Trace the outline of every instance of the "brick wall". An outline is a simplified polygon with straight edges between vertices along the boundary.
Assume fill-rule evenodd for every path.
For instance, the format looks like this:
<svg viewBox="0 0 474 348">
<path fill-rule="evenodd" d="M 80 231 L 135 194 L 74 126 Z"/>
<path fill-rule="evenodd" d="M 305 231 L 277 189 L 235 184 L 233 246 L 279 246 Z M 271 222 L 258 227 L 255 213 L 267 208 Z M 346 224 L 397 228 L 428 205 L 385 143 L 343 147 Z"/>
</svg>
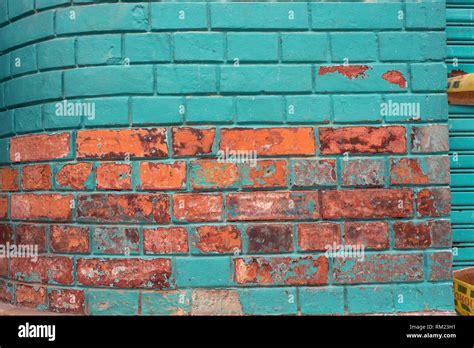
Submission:
<svg viewBox="0 0 474 348">
<path fill-rule="evenodd" d="M 0 219 L 1 244 L 39 245 L 39 259 L 20 258 L 0 259 L 0 298 L 6 302 L 53 311 L 92 314 L 338 314 L 407 312 L 452 309 L 450 203 L 447 117 L 444 2 L 326 3 L 147 3 L 127 2 L 98 4 L 81 0 L 1 0 L 0 5 L 0 109 Z M 334 258 L 326 252 L 327 246 L 364 246 L 364 258 Z M 234 151 L 256 156 L 256 162 L 232 160 Z"/>
</svg>

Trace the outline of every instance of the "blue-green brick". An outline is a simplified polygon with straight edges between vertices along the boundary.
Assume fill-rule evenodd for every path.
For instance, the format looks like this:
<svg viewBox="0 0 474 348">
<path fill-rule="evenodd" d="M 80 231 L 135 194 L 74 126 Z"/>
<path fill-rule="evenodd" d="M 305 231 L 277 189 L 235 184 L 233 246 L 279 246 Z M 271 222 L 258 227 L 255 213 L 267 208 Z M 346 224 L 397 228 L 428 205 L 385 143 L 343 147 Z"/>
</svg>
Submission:
<svg viewBox="0 0 474 348">
<path fill-rule="evenodd" d="M 8 14 L 7 5 L 7 1 L 0 1 L 0 25 L 2 25 L 8 21 Z"/>
<path fill-rule="evenodd" d="M 395 310 L 398 312 L 410 312 L 431 310 L 450 311 L 454 311 L 454 302 L 452 284 L 450 283 L 424 283 L 422 284 L 407 284 L 395 286 L 393 290 L 394 294 L 394 300 Z"/>
<path fill-rule="evenodd" d="M 256 315 L 297 315 L 297 299 L 296 288 L 250 288 L 248 289 L 239 289 L 240 300 L 242 307 L 243 314 Z"/>
<path fill-rule="evenodd" d="M 10 53 L 11 61 L 11 72 L 12 76 L 13 76 L 30 72 L 33 72 L 37 70 L 37 59 L 36 46 L 32 45 L 14 51 Z"/>
<path fill-rule="evenodd" d="M 88 299 L 90 314 L 93 315 L 137 315 L 138 311 L 139 295 L 138 291 L 108 290 L 88 290 L 87 300 Z"/>
<path fill-rule="evenodd" d="M 184 258 L 178 257 L 175 259 L 176 281 L 177 287 L 207 287 L 226 286 L 231 285 L 231 277 L 232 273 L 231 268 L 231 259 L 228 257 L 200 257 L 192 258 L 186 257 Z"/>
<path fill-rule="evenodd" d="M 221 33 L 191 33 L 188 32 L 184 33 L 176 33 L 174 36 L 174 57 L 175 61 L 223 61 L 224 57 L 224 35 Z"/>
<path fill-rule="evenodd" d="M 61 72 L 49 72 L 31 75 L 30 75 L 14 79 L 5 83 L 5 96 L 6 104 L 9 106 L 36 101 L 60 98 L 61 96 L 61 88 L 62 84 L 61 79 Z"/>
<path fill-rule="evenodd" d="M 190 313 L 191 309 L 191 299 L 192 295 L 190 290 L 174 290 L 172 291 L 143 291 L 141 297 L 141 311 L 142 315 L 186 315 Z"/>
<path fill-rule="evenodd" d="M 446 28 L 446 36 L 447 36 L 449 40 L 463 41 L 467 41 L 471 40 L 474 35 L 474 27 L 466 26 L 450 26 Z"/>
<path fill-rule="evenodd" d="M 129 59 L 131 63 L 154 62 L 163 62 L 170 61 L 171 57 L 170 38 L 169 34 L 148 33 L 150 34 L 128 34 L 124 35 L 125 58 Z"/>
<path fill-rule="evenodd" d="M 14 134 L 14 119 L 13 112 L 14 111 L 10 110 L 9 111 L 1 112 L 0 115 L 0 124 L 2 125 L 0 128 L 0 137 L 9 136 L 13 134 Z"/>
<path fill-rule="evenodd" d="M 281 46 L 282 61 L 289 62 L 300 62 L 327 61 L 329 54 L 329 42 L 327 34 L 323 33 L 311 33 L 281 33 Z"/>
<path fill-rule="evenodd" d="M 302 287 L 299 290 L 299 300 L 302 314 L 317 315 L 323 315 L 344 314 L 344 291 L 343 287 L 328 287 L 324 288 Z"/>
<path fill-rule="evenodd" d="M 417 33 L 413 32 L 388 32 L 379 34 L 380 56 L 380 61 L 415 61 L 444 60 L 446 57 L 446 37 L 444 33 L 440 32 Z"/>
<path fill-rule="evenodd" d="M 259 96 L 257 97 L 238 97 L 236 101 L 237 109 L 237 123 L 280 123 L 284 122 L 283 101 L 283 97 L 269 96 Z"/>
<path fill-rule="evenodd" d="M 227 33 L 227 54 L 228 60 L 233 60 L 237 59 L 240 61 L 277 61 L 279 49 L 278 46 L 278 35 L 275 33 Z"/>
<path fill-rule="evenodd" d="M 145 94 L 153 92 L 153 71 L 152 66 L 132 66 L 128 67 L 118 66 L 105 66 L 103 67 L 95 67 L 72 70 L 68 70 L 64 72 L 64 89 L 66 97 L 81 96 L 113 95 L 116 94 Z"/>
<path fill-rule="evenodd" d="M 387 106 L 396 104 L 400 107 L 403 103 L 406 107 L 409 103 L 414 111 L 419 106 L 420 119 L 424 121 L 446 121 L 448 118 L 448 102 L 446 94 L 408 94 L 404 95 L 398 94 L 384 94 L 383 101 Z M 385 122 L 400 122 L 412 120 L 417 115 L 396 115 L 396 111 L 394 108 L 395 114 L 391 112 L 384 115 Z"/>
<path fill-rule="evenodd" d="M 217 80 L 216 67 L 212 65 L 162 65 L 157 67 L 157 89 L 159 94 L 184 94 L 207 93 L 217 92 Z"/>
<path fill-rule="evenodd" d="M 378 50 L 376 33 L 349 33 L 345 32 L 343 33 L 330 33 L 331 43 L 331 53 L 333 61 L 343 62 L 347 59 L 347 63 L 356 62 L 365 62 L 377 60 Z"/>
<path fill-rule="evenodd" d="M 381 121 L 381 104 L 382 100 L 380 95 L 334 95 L 332 98 L 333 104 L 334 122 L 339 123 L 375 122 Z"/>
<path fill-rule="evenodd" d="M 84 115 L 84 123 L 86 127 L 107 126 L 121 126 L 129 124 L 129 104 L 128 97 L 115 97 L 111 98 L 85 99 L 83 102 L 92 104 L 95 109 L 95 115 Z"/>
<path fill-rule="evenodd" d="M 44 128 L 47 130 L 61 129 L 78 128 L 81 126 L 82 117 L 78 116 L 63 116 L 58 112 L 58 103 L 62 103 L 62 101 L 59 102 L 46 104 L 43 105 L 43 116 Z"/>
<path fill-rule="evenodd" d="M 0 164 L 5 164 L 10 163 L 9 144 L 9 138 L 3 138 L 5 139 L 0 139 Z"/>
<path fill-rule="evenodd" d="M 10 68 L 11 65 L 10 60 L 10 54 L 7 54 L 0 56 L 0 80 L 3 80 L 10 76 L 11 71 Z"/>
<path fill-rule="evenodd" d="M 441 29 L 445 27 L 446 23 L 446 4 L 444 0 L 436 0 L 432 1 L 411 2 L 409 1 L 405 4 L 406 18 L 406 27 L 412 29 Z"/>
<path fill-rule="evenodd" d="M 430 283 L 426 284 L 424 291 L 424 297 L 425 309 L 427 306 L 430 310 L 451 311 L 454 309 L 454 297 L 453 286 L 451 282 L 447 283 Z"/>
<path fill-rule="evenodd" d="M 0 109 L 3 109 L 5 106 L 5 98 L 4 89 L 4 85 L 0 83 Z"/>
<path fill-rule="evenodd" d="M 220 71 L 221 75 L 221 92 L 239 92 L 250 93 L 273 92 L 310 92 L 312 89 L 311 65 L 268 65 L 264 66 L 252 65 L 242 65 L 238 67 L 234 66 L 222 66 Z"/>
<path fill-rule="evenodd" d="M 305 96 L 286 96 L 286 119 L 288 123 L 326 123 L 330 121 L 331 117 L 331 106 L 330 97 L 321 95 L 318 96 L 314 95 L 309 95 Z"/>
<path fill-rule="evenodd" d="M 66 4 L 70 4 L 70 0 L 36 0 L 36 9 L 44 9 L 48 8 L 62 5 Z"/>
<path fill-rule="evenodd" d="M 78 65 L 115 64 L 121 64 L 122 60 L 121 53 L 121 39 L 120 35 L 91 35 L 89 36 L 82 36 L 77 39 L 77 61 Z"/>
<path fill-rule="evenodd" d="M 394 311 L 392 286 L 382 286 L 377 285 L 373 286 L 355 286 L 347 287 L 347 300 L 348 312 L 352 314 L 371 313 L 386 313 Z"/>
<path fill-rule="evenodd" d="M 189 123 L 229 123 L 233 121 L 235 112 L 234 107 L 234 102 L 232 97 L 190 97 L 186 99 L 186 121 Z"/>
<path fill-rule="evenodd" d="M 22 108 L 18 108 L 14 110 L 15 129 L 16 133 L 23 133 L 36 132 L 42 129 L 43 125 L 42 124 L 42 111 L 41 106 L 37 105 L 38 106 L 34 106 Z"/>
<path fill-rule="evenodd" d="M 222 29 L 236 29 L 240 30 L 249 29 L 308 29 L 308 17 L 307 4 L 303 3 L 236 3 L 210 3 L 211 15 L 211 27 Z"/>
<path fill-rule="evenodd" d="M 146 125 L 161 124 L 165 125 L 170 124 L 179 124 L 183 122 L 184 104 L 184 99 L 181 97 L 137 97 L 132 99 L 132 119 L 134 125 Z"/>
<path fill-rule="evenodd" d="M 205 2 L 199 3 L 155 3 L 151 4 L 151 16 L 152 20 L 151 25 L 153 30 L 186 29 L 207 29 L 207 6 Z"/>
<path fill-rule="evenodd" d="M 444 63 L 419 63 L 415 64 L 411 64 L 411 87 L 413 91 L 445 91 L 447 82 L 446 79 L 447 73 L 447 69 Z"/>
<path fill-rule="evenodd" d="M 12 19 L 26 14 L 33 11 L 35 6 L 35 0 L 2 0 L 8 2 L 8 10 L 9 18 Z"/>
<path fill-rule="evenodd" d="M 45 69 L 73 67 L 75 64 L 75 43 L 73 38 L 66 38 L 64 39 L 59 39 L 51 40 L 41 43 L 37 44 L 38 58 L 38 68 L 41 70 Z"/>
</svg>

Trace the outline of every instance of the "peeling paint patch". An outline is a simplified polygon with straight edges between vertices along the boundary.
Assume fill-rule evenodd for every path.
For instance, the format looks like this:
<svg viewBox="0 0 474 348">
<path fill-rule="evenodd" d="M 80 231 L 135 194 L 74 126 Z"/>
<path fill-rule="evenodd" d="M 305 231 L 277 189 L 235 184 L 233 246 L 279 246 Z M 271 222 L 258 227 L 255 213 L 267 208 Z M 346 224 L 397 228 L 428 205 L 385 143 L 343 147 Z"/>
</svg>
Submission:
<svg viewBox="0 0 474 348">
<path fill-rule="evenodd" d="M 342 65 L 333 66 L 327 67 L 321 66 L 319 69 L 319 75 L 323 75 L 336 72 L 346 77 L 350 80 L 358 78 L 364 78 L 366 77 L 365 73 L 370 67 L 366 65 L 356 65 L 348 66 Z"/>
<path fill-rule="evenodd" d="M 388 71 L 382 75 L 382 78 L 392 84 L 395 84 L 400 86 L 400 88 L 406 88 L 407 86 L 406 80 L 402 73 L 399 71 L 395 70 L 392 70 Z"/>
</svg>

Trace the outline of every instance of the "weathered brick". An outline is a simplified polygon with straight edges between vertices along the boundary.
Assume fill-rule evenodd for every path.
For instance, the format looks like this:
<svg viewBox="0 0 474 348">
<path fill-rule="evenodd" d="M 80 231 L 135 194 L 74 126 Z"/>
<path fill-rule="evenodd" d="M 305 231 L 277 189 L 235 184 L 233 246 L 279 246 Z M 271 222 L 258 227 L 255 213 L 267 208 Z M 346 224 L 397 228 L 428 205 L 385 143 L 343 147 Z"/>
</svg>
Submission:
<svg viewBox="0 0 474 348">
<path fill-rule="evenodd" d="M 9 303 L 13 303 L 14 297 L 14 284 L 10 282 L 8 282 L 2 279 L 0 279 L 0 299 L 3 302 Z"/>
<path fill-rule="evenodd" d="M 449 188 L 425 188 L 417 192 L 416 197 L 417 208 L 417 212 L 419 216 L 429 216 L 434 217 L 448 215 L 451 209 L 451 192 Z"/>
<path fill-rule="evenodd" d="M 32 308 L 44 309 L 46 306 L 46 302 L 47 292 L 45 287 L 36 285 L 30 286 L 32 285 L 17 284 L 15 289 L 15 293 L 16 303 L 18 305 L 27 307 Z"/>
<path fill-rule="evenodd" d="M 140 293 L 136 291 L 110 290 L 94 290 L 92 289 L 87 292 L 87 300 L 89 307 L 89 311 L 91 315 L 138 315 L 139 297 Z"/>
<path fill-rule="evenodd" d="M 286 160 L 259 160 L 254 163 L 243 163 L 240 165 L 241 181 L 242 186 L 246 188 L 280 187 L 286 187 L 287 183 L 287 164 Z"/>
<path fill-rule="evenodd" d="M 232 225 L 222 226 L 213 226 L 209 225 L 207 226 L 202 226 L 196 227 L 195 233 L 193 235 L 192 244 L 194 249 L 195 249 L 200 253 L 233 253 L 242 251 L 242 242 L 240 232 L 237 227 Z"/>
<path fill-rule="evenodd" d="M 111 254 L 121 254 L 127 257 L 131 254 L 135 254 L 139 253 L 140 235 L 138 228 L 112 227 L 97 226 L 93 228 L 93 237 L 94 253 Z"/>
<path fill-rule="evenodd" d="M 354 190 L 329 190 L 321 192 L 322 200 L 321 212 L 324 219 L 343 218 L 356 218 L 409 217 L 413 215 L 413 191 L 410 189 L 356 189 Z"/>
<path fill-rule="evenodd" d="M 302 187 L 317 186 L 334 186 L 337 184 L 336 161 L 329 159 L 298 159 L 292 161 L 292 168 L 293 182 L 294 186 Z"/>
<path fill-rule="evenodd" d="M 175 126 L 172 130 L 172 141 L 173 155 L 178 157 L 187 156 L 194 156 L 206 154 L 211 154 L 214 142 L 216 130 L 213 128 L 207 128 L 207 129 L 183 127 L 179 128 Z"/>
<path fill-rule="evenodd" d="M 297 192 L 251 192 L 229 193 L 226 198 L 227 214 L 227 219 L 232 221 L 247 220 L 286 220 L 309 219 L 316 219 L 320 217 L 319 208 L 319 196 L 318 191 L 299 191 Z"/>
<path fill-rule="evenodd" d="M 171 163 L 165 163 L 143 162 L 140 163 L 140 189 L 145 190 L 180 190 L 186 187 L 186 163 L 183 161 L 178 161 Z"/>
<path fill-rule="evenodd" d="M 280 253 L 293 251 L 293 230 L 291 225 L 287 224 L 254 224 L 247 227 L 246 232 L 248 240 L 248 245 L 247 249 L 248 253 Z"/>
<path fill-rule="evenodd" d="M 393 185 L 404 185 L 411 184 L 415 185 L 432 184 L 449 184 L 450 180 L 450 171 L 449 156 L 437 156 L 435 157 L 409 158 L 403 158 L 391 159 L 390 182 Z"/>
<path fill-rule="evenodd" d="M 186 253 L 188 252 L 188 235 L 185 227 L 172 227 L 168 228 L 143 229 L 144 251 L 147 254 L 163 254 Z"/>
<path fill-rule="evenodd" d="M 207 221 L 221 221 L 223 212 L 223 200 L 221 194 L 209 194 L 187 193 L 181 194 L 173 194 L 173 214 L 176 219 L 180 221 L 192 222 Z"/>
<path fill-rule="evenodd" d="M 447 125 L 427 125 L 423 126 L 413 126 L 411 130 L 412 152 L 420 153 L 443 152 L 447 152 L 449 149 L 449 141 L 448 137 L 449 133 Z"/>
<path fill-rule="evenodd" d="M 46 250 L 46 225 L 42 225 L 24 224 L 17 224 L 15 232 L 16 234 L 16 245 L 34 246 L 38 248 L 37 251 L 40 253 L 44 253 Z"/>
<path fill-rule="evenodd" d="M 191 309 L 191 290 L 187 289 L 183 290 L 175 290 L 153 291 L 142 291 L 141 296 L 141 315 L 171 315 L 175 316 L 190 315 Z"/>
<path fill-rule="evenodd" d="M 242 306 L 240 302 L 239 294 L 236 290 L 230 289 L 193 289 L 192 296 L 192 305 L 191 314 L 196 316 L 215 315 L 242 315 Z"/>
<path fill-rule="evenodd" d="M 65 285 L 72 284 L 73 280 L 73 261 L 71 258 L 63 256 L 38 256 L 38 259 L 28 258 L 12 258 L 10 261 L 10 278 L 21 281 L 38 283 L 61 284 Z"/>
<path fill-rule="evenodd" d="M 22 188 L 25 190 L 47 190 L 51 189 L 52 185 L 51 179 L 52 175 L 51 167 L 48 165 L 33 165 L 29 166 L 24 166 L 22 169 Z"/>
<path fill-rule="evenodd" d="M 371 127 L 361 126 L 355 127 L 325 128 L 319 128 L 319 133 L 320 149 L 322 154 L 342 154 L 346 152 L 353 153 L 393 153 L 402 154 L 406 152 L 406 139 L 405 128 L 401 126 Z"/>
<path fill-rule="evenodd" d="M 0 244 L 6 245 L 8 243 L 12 244 L 13 242 L 13 225 L 8 223 L 0 223 Z"/>
<path fill-rule="evenodd" d="M 381 159 L 355 159 L 353 160 L 343 161 L 342 178 L 342 186 L 369 186 L 376 187 L 385 185 L 385 162 Z"/>
<path fill-rule="evenodd" d="M 176 65 L 156 65 L 157 87 L 157 92 L 160 94 L 188 94 L 217 93 L 217 67 L 210 65 L 178 64 Z"/>
<path fill-rule="evenodd" d="M 162 194 L 103 194 L 97 193 L 95 194 L 79 194 L 77 200 L 77 219 L 80 221 L 103 222 L 133 222 L 166 223 L 170 221 L 169 211 L 169 196 Z"/>
<path fill-rule="evenodd" d="M 453 253 L 450 251 L 435 251 L 427 254 L 428 270 L 428 279 L 431 281 L 451 281 L 453 277 L 452 271 Z"/>
<path fill-rule="evenodd" d="M 422 249 L 432 247 L 449 247 L 451 242 L 451 230 L 449 225 L 449 221 L 443 220 L 430 220 L 432 221 L 412 222 L 395 222 L 393 225 L 395 247 L 401 249 Z"/>
<path fill-rule="evenodd" d="M 49 310 L 60 313 L 85 314 L 85 298 L 83 290 L 75 289 L 51 289 L 48 294 L 49 304 Z"/>
<path fill-rule="evenodd" d="M 72 163 L 70 164 L 66 164 L 62 166 L 56 171 L 55 178 L 56 186 L 60 189 L 83 190 L 90 188 L 89 182 L 90 180 L 93 168 L 93 163 Z"/>
<path fill-rule="evenodd" d="M 235 281 L 239 284 L 279 285 L 318 285 L 327 284 L 328 280 L 328 262 L 326 257 L 322 256 L 317 257 L 309 256 L 296 258 L 286 257 L 254 257 L 238 258 L 234 259 Z"/>
<path fill-rule="evenodd" d="M 10 139 L 10 161 L 15 162 L 42 161 L 61 159 L 66 158 L 70 155 L 71 147 L 70 133 L 60 133 L 56 134 L 33 134 L 14 137 Z"/>
<path fill-rule="evenodd" d="M 152 128 L 148 129 L 142 128 L 136 128 L 134 129 L 112 130 L 82 130 L 77 132 L 77 138 L 76 142 L 77 150 L 77 158 L 119 159 L 132 158 L 152 158 L 166 157 L 168 153 L 165 128 Z"/>
<path fill-rule="evenodd" d="M 9 204 L 9 200 L 7 195 L 0 195 L 0 219 L 6 219 L 8 216 Z"/>
<path fill-rule="evenodd" d="M 97 184 L 97 189 L 102 190 L 131 190 L 131 165 L 124 163 L 102 163 L 98 165 L 96 170 Z"/>
<path fill-rule="evenodd" d="M 275 33 L 227 33 L 227 55 L 229 59 L 238 59 L 241 61 L 278 61 L 278 35 Z"/>
<path fill-rule="evenodd" d="M 94 258 L 88 259 L 82 258 L 77 260 L 76 270 L 78 283 L 87 286 L 95 286 L 125 288 L 158 288 L 163 289 L 171 287 L 171 260 L 162 258 L 148 259 L 133 258 L 123 259 L 102 259 Z"/>
<path fill-rule="evenodd" d="M 87 227 L 74 226 L 62 225 L 52 225 L 50 231 L 50 244 L 52 252 L 65 253 L 89 253 L 90 249 L 89 244 L 89 228 Z"/>
<path fill-rule="evenodd" d="M 74 195 L 44 194 L 16 194 L 11 196 L 11 218 L 21 220 L 41 220 L 64 221 L 70 221 L 72 218 L 72 214 L 74 202 Z"/>
<path fill-rule="evenodd" d="M 239 175 L 238 166 L 233 163 L 223 163 L 218 160 L 207 160 L 201 159 L 196 161 L 191 162 L 191 184 L 193 189 L 228 188 L 236 188 L 239 183 Z"/>
<path fill-rule="evenodd" d="M 335 223 L 326 223 L 297 224 L 298 243 L 299 250 L 304 252 L 313 251 L 326 251 L 330 248 L 333 249 L 335 244 L 337 248 L 341 243 L 341 228 L 339 224 Z"/>
<path fill-rule="evenodd" d="M 18 170 L 13 168 L 7 167 L 2 167 L 4 168 L 0 168 L 0 191 L 18 191 L 19 189 L 19 179 Z"/>
<path fill-rule="evenodd" d="M 368 249 L 387 249 L 389 246 L 389 239 L 388 226 L 387 222 L 375 221 L 377 222 L 346 222 L 345 227 L 344 240 L 346 245 L 361 245 Z"/>
</svg>

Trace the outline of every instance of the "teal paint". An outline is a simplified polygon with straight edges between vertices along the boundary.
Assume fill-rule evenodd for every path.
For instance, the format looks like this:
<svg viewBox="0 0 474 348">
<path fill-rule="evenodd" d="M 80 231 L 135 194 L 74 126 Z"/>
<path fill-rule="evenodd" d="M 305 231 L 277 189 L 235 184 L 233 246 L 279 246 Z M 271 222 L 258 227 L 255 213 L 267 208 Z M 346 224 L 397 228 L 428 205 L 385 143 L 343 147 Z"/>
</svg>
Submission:
<svg viewBox="0 0 474 348">
<path fill-rule="evenodd" d="M 262 97 L 238 97 L 236 101 L 237 111 L 237 123 L 253 123 L 257 124 L 266 123 L 281 123 L 284 121 L 283 104 L 283 97 L 270 97 L 264 96 Z"/>
<path fill-rule="evenodd" d="M 333 104 L 334 122 L 341 123 L 375 122 L 380 122 L 382 117 L 381 114 L 381 97 L 378 95 L 367 95 L 363 96 L 357 95 L 346 95 L 342 96 L 332 96 Z"/>
<path fill-rule="evenodd" d="M 392 287 L 382 286 L 358 286 L 356 287 L 347 287 L 347 301 L 349 313 L 359 314 L 366 313 L 393 312 L 393 292 Z"/>
<path fill-rule="evenodd" d="M 136 291 L 127 291 L 119 290 L 112 292 L 104 290 L 89 290 L 87 294 L 87 298 L 89 305 L 91 315 L 138 315 L 138 299 L 139 293 Z"/>
<path fill-rule="evenodd" d="M 288 123 L 328 123 L 331 117 L 331 104 L 330 97 L 321 95 L 317 96 L 309 96 L 288 96 L 285 98 L 286 102 L 286 118 Z"/>
<path fill-rule="evenodd" d="M 179 287 L 218 287 L 231 285 L 231 273 L 230 269 L 231 261 L 229 257 L 216 257 L 201 257 L 192 259 L 188 257 L 176 257 L 175 264 L 177 269 L 176 278 L 176 285 Z"/>
<path fill-rule="evenodd" d="M 334 61 L 343 62 L 347 61 L 347 63 L 360 62 L 375 61 L 378 55 L 377 36 L 375 33 L 358 33 L 354 32 L 350 33 L 330 33 L 331 47 L 331 55 Z"/>
<path fill-rule="evenodd" d="M 41 70 L 63 67 L 73 67 L 75 64 L 75 40 L 72 38 L 65 38 L 63 39 L 59 39 L 47 41 L 40 43 L 36 46 L 38 55 L 38 68 Z"/>
<path fill-rule="evenodd" d="M 141 299 L 142 315 L 182 315 L 189 314 L 191 310 L 191 299 L 192 295 L 190 290 L 180 290 L 182 291 L 162 292 L 152 292 L 144 291 L 141 295 Z"/>
<path fill-rule="evenodd" d="M 77 41 L 77 65 L 114 65 L 122 63 L 121 35 L 91 35 L 84 37 L 79 37 Z"/>
<path fill-rule="evenodd" d="M 228 60 L 251 61 L 278 61 L 278 34 L 274 33 L 229 33 L 227 36 L 227 52 Z"/>
<path fill-rule="evenodd" d="M 150 33 L 146 34 L 124 34 L 124 42 L 125 58 L 135 62 L 165 62 L 171 60 L 171 54 L 170 35 L 163 33 Z"/>
<path fill-rule="evenodd" d="M 176 61 L 224 61 L 224 42 L 225 38 L 222 33 L 176 33 L 173 38 L 174 40 L 174 56 Z"/>
<path fill-rule="evenodd" d="M 195 124 L 204 123 L 230 123 L 233 121 L 235 113 L 233 97 L 188 97 L 186 100 L 186 120 L 190 123 L 197 123 Z"/>
<path fill-rule="evenodd" d="M 36 71 L 37 70 L 36 55 L 37 57 L 36 46 L 29 46 L 27 47 L 16 50 L 11 53 L 11 68 L 12 76 L 14 76 Z"/>
<path fill-rule="evenodd" d="M 299 296 L 301 303 L 301 310 L 302 314 L 319 315 L 336 314 L 344 314 L 344 291 L 343 287 L 314 288 L 310 287 L 301 287 L 299 290 Z"/>
<path fill-rule="evenodd" d="M 297 296 L 295 288 L 253 288 L 249 289 L 239 289 L 240 301 L 242 305 L 242 310 L 244 314 L 261 315 L 296 315 L 297 311 L 296 300 Z"/>
<path fill-rule="evenodd" d="M 108 126 L 123 126 L 129 124 L 129 97 L 115 97 L 117 98 L 98 99 L 85 99 L 80 102 L 87 104 L 87 111 L 92 111 L 91 115 L 84 112 L 83 116 L 85 127 Z"/>
<path fill-rule="evenodd" d="M 30 107 L 15 109 L 14 113 L 15 125 L 15 132 L 20 133 L 36 132 L 41 130 L 43 126 L 42 125 L 42 111 L 40 106 L 34 106 Z"/>
<path fill-rule="evenodd" d="M 136 97 L 132 99 L 132 120 L 134 125 L 159 124 L 178 124 L 182 123 L 184 110 L 184 99 L 181 97 L 164 97 L 160 98 L 152 97 Z"/>
<path fill-rule="evenodd" d="M 281 34 L 281 38 L 282 60 L 286 62 L 309 62 L 320 61 L 322 62 L 327 60 L 329 56 L 329 42 L 327 34 L 323 33 L 313 33 L 309 32 L 307 33 L 285 33 Z"/>
</svg>

